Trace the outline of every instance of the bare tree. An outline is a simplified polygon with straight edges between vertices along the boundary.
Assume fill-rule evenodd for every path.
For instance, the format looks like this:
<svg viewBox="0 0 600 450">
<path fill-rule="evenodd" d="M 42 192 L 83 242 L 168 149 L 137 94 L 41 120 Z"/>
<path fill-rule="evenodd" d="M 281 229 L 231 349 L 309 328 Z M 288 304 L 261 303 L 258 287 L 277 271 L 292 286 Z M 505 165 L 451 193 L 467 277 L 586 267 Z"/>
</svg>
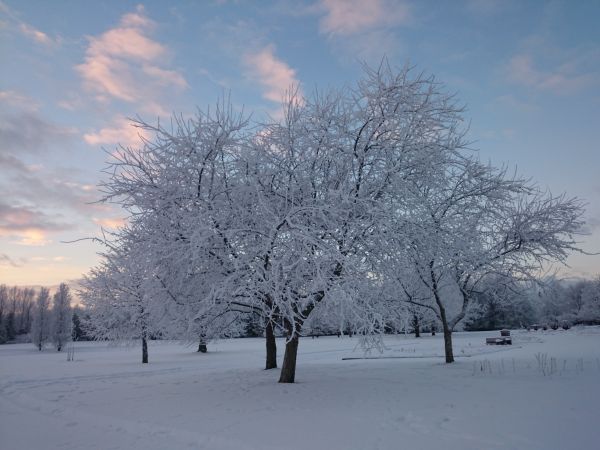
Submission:
<svg viewBox="0 0 600 450">
<path fill-rule="evenodd" d="M 121 340 L 140 339 L 142 347 L 142 363 L 148 363 L 148 341 L 152 332 L 150 316 L 151 312 L 149 297 L 145 293 L 144 284 L 147 280 L 146 267 L 143 260 L 136 259 L 137 254 L 132 242 L 124 240 L 113 242 L 104 241 L 109 250 L 102 254 L 104 258 L 103 262 L 97 267 L 93 268 L 83 281 L 79 293 L 90 316 L 88 333 L 98 340 Z"/>
</svg>

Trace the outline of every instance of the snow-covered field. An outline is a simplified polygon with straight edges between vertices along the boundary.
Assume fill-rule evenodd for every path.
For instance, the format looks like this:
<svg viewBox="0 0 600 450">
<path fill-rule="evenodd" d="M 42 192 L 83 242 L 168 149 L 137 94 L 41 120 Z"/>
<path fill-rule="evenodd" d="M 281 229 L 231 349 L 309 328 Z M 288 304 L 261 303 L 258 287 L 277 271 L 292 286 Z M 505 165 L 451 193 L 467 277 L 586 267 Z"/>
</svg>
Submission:
<svg viewBox="0 0 600 450">
<path fill-rule="evenodd" d="M 496 336 L 499 332 L 455 333 L 456 364 L 444 365 L 442 337 L 387 337 L 385 355 L 371 354 L 372 359 L 341 360 L 362 355 L 354 339 L 330 337 L 301 339 L 296 384 L 277 384 L 278 370 L 263 371 L 264 345 L 263 339 L 239 339 L 212 343 L 207 354 L 194 353 L 194 348 L 172 343 L 150 342 L 150 364 L 142 366 L 139 347 L 110 347 L 102 343 L 77 343 L 75 362 L 49 349 L 40 354 L 31 344 L 0 346 L 0 448 L 4 450 L 53 449 L 142 449 L 146 450 L 207 449 L 365 450 L 372 449 L 599 449 L 600 435 L 600 328 L 588 327 L 563 331 L 513 332 L 514 346 L 484 346 L 485 337 Z M 281 360 L 284 343 L 279 341 L 279 356 Z"/>
</svg>

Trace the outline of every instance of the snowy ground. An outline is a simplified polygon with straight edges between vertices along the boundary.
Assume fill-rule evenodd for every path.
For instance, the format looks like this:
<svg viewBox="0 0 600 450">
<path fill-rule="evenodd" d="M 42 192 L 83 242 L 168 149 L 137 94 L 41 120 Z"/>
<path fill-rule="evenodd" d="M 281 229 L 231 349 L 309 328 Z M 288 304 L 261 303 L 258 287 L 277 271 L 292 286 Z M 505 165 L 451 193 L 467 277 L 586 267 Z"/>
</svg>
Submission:
<svg viewBox="0 0 600 450">
<path fill-rule="evenodd" d="M 456 364 L 443 364 L 441 337 L 387 337 L 385 358 L 348 360 L 342 358 L 363 355 L 352 338 L 301 339 L 296 385 L 277 384 L 278 372 L 260 370 L 264 360 L 263 339 L 229 340 L 211 344 L 209 354 L 196 354 L 193 348 L 171 343 L 150 343 L 150 364 L 142 366 L 139 347 L 109 347 L 101 343 L 78 343 L 74 362 L 48 349 L 40 354 L 29 344 L 0 346 L 0 448 L 4 450 L 53 449 L 142 449 L 147 450 L 208 449 L 212 450 L 271 449 L 301 450 L 438 449 L 597 449 L 600 437 L 600 327 L 541 332 L 513 332 L 514 346 L 484 346 L 485 338 L 499 333 L 455 333 Z M 280 359 L 283 352 L 283 342 L 279 342 Z"/>
</svg>

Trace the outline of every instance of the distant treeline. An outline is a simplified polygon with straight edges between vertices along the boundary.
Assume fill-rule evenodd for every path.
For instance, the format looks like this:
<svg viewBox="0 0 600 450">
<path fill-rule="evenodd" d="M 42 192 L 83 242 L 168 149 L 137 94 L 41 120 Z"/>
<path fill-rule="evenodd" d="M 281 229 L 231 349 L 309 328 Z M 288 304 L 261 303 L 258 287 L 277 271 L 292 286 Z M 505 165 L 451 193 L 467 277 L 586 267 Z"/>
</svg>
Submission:
<svg viewBox="0 0 600 450">
<path fill-rule="evenodd" d="M 544 289 L 537 289 L 530 285 L 521 289 L 501 284 L 489 283 L 474 298 L 473 306 L 463 328 L 468 331 L 491 330 L 503 328 L 523 328 L 535 323 L 549 326 L 576 325 L 600 325 L 600 276 L 592 280 L 582 280 L 571 282 L 556 280 L 546 281 Z M 47 289 L 37 289 L 0 285 L 0 344 L 16 342 L 32 342 L 36 338 L 44 343 L 51 341 L 56 324 L 57 307 L 56 302 L 58 291 L 52 300 Z M 409 321 L 390 322 L 385 329 L 390 333 L 440 330 L 440 326 L 436 318 L 416 309 L 412 313 Z M 69 339 L 79 341 L 92 339 L 85 331 L 91 324 L 89 314 L 80 306 L 70 307 L 71 297 L 66 290 L 68 308 L 64 313 L 68 318 L 68 329 Z M 248 337 L 264 336 L 264 321 L 256 313 L 244 317 L 233 336 Z M 340 330 L 338 322 L 323 320 L 309 324 L 304 332 L 308 335 L 338 334 Z M 36 331 L 36 316 L 41 323 L 46 317 L 46 324 L 41 324 Z M 162 339 L 159 332 L 150 337 L 154 339 Z"/>
<path fill-rule="evenodd" d="M 554 328 L 561 326 L 584 325 L 600 325 L 600 275 L 593 280 L 561 281 L 556 279 L 546 280 L 543 290 L 535 285 L 520 289 L 500 284 L 490 286 L 475 295 L 474 307 L 465 325 L 465 329 L 470 331 L 528 327 L 535 323 Z"/>
<path fill-rule="evenodd" d="M 37 290 L 29 287 L 8 286 L 3 284 L 0 288 L 0 344 L 16 342 L 31 342 L 35 326 L 39 321 L 42 333 L 40 337 L 44 340 L 44 332 L 48 340 L 52 338 L 52 333 L 56 334 L 58 330 L 55 316 L 58 315 L 59 310 L 55 304 L 57 299 L 61 298 L 62 302 L 60 312 L 67 319 L 62 319 L 61 334 L 67 332 L 69 339 L 78 340 L 89 340 L 82 328 L 81 324 L 85 314 L 80 307 L 71 307 L 71 298 L 67 286 L 62 292 L 65 298 L 60 297 L 60 289 L 51 301 L 48 289 L 42 288 Z M 46 322 L 42 321 L 45 316 Z M 36 317 L 41 320 L 36 321 Z"/>
</svg>

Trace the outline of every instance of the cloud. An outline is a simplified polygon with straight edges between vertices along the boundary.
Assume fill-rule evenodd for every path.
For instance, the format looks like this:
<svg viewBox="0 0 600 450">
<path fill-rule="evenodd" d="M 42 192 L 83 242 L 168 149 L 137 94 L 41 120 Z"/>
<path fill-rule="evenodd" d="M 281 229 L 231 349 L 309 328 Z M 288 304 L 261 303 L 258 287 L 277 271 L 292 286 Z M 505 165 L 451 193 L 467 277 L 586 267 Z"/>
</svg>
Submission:
<svg viewBox="0 0 600 450">
<path fill-rule="evenodd" d="M 159 67 L 151 65 L 144 65 L 142 68 L 143 72 L 152 77 L 159 83 L 165 86 L 172 85 L 182 89 L 187 88 L 188 86 L 187 82 L 183 76 L 176 71 L 163 69 Z"/>
<path fill-rule="evenodd" d="M 126 223 L 125 219 L 118 217 L 115 217 L 111 218 L 93 218 L 94 223 L 104 228 L 113 228 L 113 229 L 121 227 Z"/>
<path fill-rule="evenodd" d="M 18 234 L 18 238 L 14 243 L 19 245 L 26 246 L 35 246 L 35 247 L 48 245 L 48 244 L 52 243 L 52 240 L 47 238 L 47 234 L 45 231 L 36 229 L 27 229 L 29 230 L 24 230 Z"/>
<path fill-rule="evenodd" d="M 50 37 L 49 35 L 36 28 L 30 24 L 25 22 L 20 19 L 18 14 L 10 8 L 4 3 L 0 1 L 0 11 L 2 11 L 10 21 L 10 27 L 15 28 L 20 34 L 36 43 L 46 47 L 54 47 L 59 45 L 61 39 L 59 37 L 55 38 Z"/>
<path fill-rule="evenodd" d="M 357 0 L 322 0 L 320 6 L 325 13 L 320 22 L 320 31 L 325 34 L 343 35 L 349 35 L 363 32 L 377 28 L 398 25 L 406 22 L 410 18 L 408 6 L 402 2 L 385 0 L 373 0 L 369 1 Z"/>
<path fill-rule="evenodd" d="M 25 23 L 20 23 L 19 28 L 22 34 L 36 42 L 47 46 L 51 46 L 55 44 L 55 41 L 50 38 L 47 34 L 37 29 L 30 25 Z"/>
<path fill-rule="evenodd" d="M 119 144 L 125 146 L 134 146 L 139 145 L 141 141 L 141 136 L 146 138 L 149 136 L 143 130 L 135 126 L 128 120 L 124 118 L 119 118 L 114 121 L 112 125 L 101 129 L 97 131 L 84 134 L 84 139 L 87 144 L 96 146 L 109 145 L 115 145 Z"/>
<path fill-rule="evenodd" d="M 37 111 L 39 108 L 39 104 L 37 101 L 30 97 L 15 91 L 0 91 L 0 104 L 8 106 L 22 110 L 33 111 Z"/>
<path fill-rule="evenodd" d="M 72 228 L 72 226 L 61 221 L 59 217 L 50 216 L 38 210 L 25 206 L 16 206 L 0 201 L 0 231 L 7 233 L 8 232 L 33 229 L 48 231 L 61 231 Z"/>
<path fill-rule="evenodd" d="M 84 62 L 75 67 L 83 79 L 85 88 L 96 95 L 96 99 L 102 102 L 107 102 L 114 99 L 137 104 L 146 112 L 154 114 L 165 114 L 165 110 L 161 107 L 159 99 L 171 88 L 182 90 L 188 87 L 186 80 L 179 72 L 162 67 L 168 58 L 168 48 L 148 36 L 155 29 L 155 23 L 146 16 L 143 6 L 139 5 L 135 12 L 126 14 L 121 18 L 119 25 L 96 37 L 88 37 L 89 44 L 86 50 Z"/>
<path fill-rule="evenodd" d="M 0 154 L 39 153 L 46 149 L 52 144 L 64 142 L 73 137 L 77 134 L 77 130 L 72 127 L 66 127 L 52 123 L 48 121 L 35 111 L 24 111 L 9 115 L 0 115 Z"/>
<path fill-rule="evenodd" d="M 283 99 L 286 92 L 300 84 L 296 76 L 296 71 L 283 61 L 277 58 L 274 53 L 276 48 L 272 45 L 268 45 L 258 51 L 246 53 L 243 57 L 244 65 L 247 67 L 249 76 L 259 82 L 263 88 L 263 97 L 273 102 L 280 103 Z"/>
<path fill-rule="evenodd" d="M 403 0 L 374 0 L 370 1 L 352 0 L 321 0 L 312 8 L 312 12 L 321 15 L 319 26 L 320 33 L 326 35 L 329 42 L 333 47 L 333 53 L 342 60 L 354 63 L 357 58 L 372 64 L 380 63 L 384 56 L 393 57 L 403 51 L 402 41 L 399 33 L 401 25 L 406 25 L 412 20 L 411 11 L 407 2 Z"/>
<path fill-rule="evenodd" d="M 18 205 L 43 205 L 44 210 L 54 211 L 59 209 L 65 217 L 80 216 L 90 221 L 91 215 L 105 214 L 112 210 L 109 206 L 93 202 L 98 200 L 99 195 L 95 187 L 90 185 L 89 175 L 85 173 L 87 183 L 79 183 L 68 180 L 84 174 L 72 168 L 59 169 L 39 168 L 38 166 L 26 164 L 17 157 L 0 153 L 0 165 L 2 169 L 2 175 L 0 179 L 0 190 L 4 195 L 3 199 L 10 199 L 10 203 L 14 208 Z M 0 224 L 5 219 L 4 215 L 10 212 L 13 218 L 17 211 L 7 209 L 8 205 L 0 199 Z M 65 225 L 61 219 L 51 215 L 49 221 Z M 30 215 L 29 215 L 32 224 L 36 214 Z M 25 217 L 26 212 L 21 211 L 19 217 Z"/>
<path fill-rule="evenodd" d="M 533 57 L 528 54 L 519 54 L 510 59 L 506 70 L 509 80 L 517 84 L 536 89 L 550 91 L 557 93 L 566 94 L 581 90 L 583 88 L 599 82 L 600 78 L 598 73 L 580 71 L 578 60 L 570 60 L 551 68 L 546 69 L 542 69 L 534 63 Z"/>
<path fill-rule="evenodd" d="M 0 203 L 0 237 L 13 239 L 13 242 L 20 245 L 35 246 L 42 246 L 52 242 L 48 238 L 48 233 L 63 231 L 72 228 L 72 226 L 61 221 L 60 218 L 50 216 L 40 211 L 24 206 L 17 206 L 4 203 Z"/>
<path fill-rule="evenodd" d="M 0 156 L 8 157 L 7 155 L 39 154 L 46 150 L 52 145 L 63 144 L 77 134 L 77 129 L 73 127 L 67 127 L 51 122 L 41 115 L 37 101 L 16 91 L 0 91 Z"/>
</svg>

